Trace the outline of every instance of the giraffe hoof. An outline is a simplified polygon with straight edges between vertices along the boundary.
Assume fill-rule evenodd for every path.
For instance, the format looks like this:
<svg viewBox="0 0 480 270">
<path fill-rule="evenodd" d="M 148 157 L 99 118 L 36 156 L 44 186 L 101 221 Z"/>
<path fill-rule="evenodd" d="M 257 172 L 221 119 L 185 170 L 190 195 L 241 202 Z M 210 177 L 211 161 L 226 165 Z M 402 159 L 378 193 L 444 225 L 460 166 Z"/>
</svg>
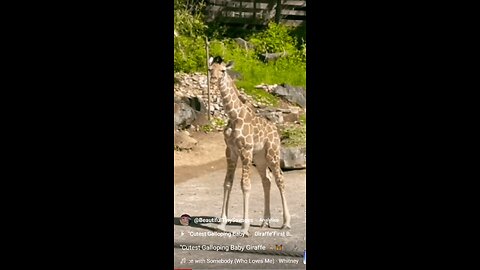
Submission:
<svg viewBox="0 0 480 270">
<path fill-rule="evenodd" d="M 270 224 L 267 222 L 263 222 L 261 226 L 261 228 L 270 228 Z"/>
<path fill-rule="evenodd" d="M 291 225 L 287 224 L 285 224 L 280 228 L 283 229 L 291 229 Z"/>
<path fill-rule="evenodd" d="M 226 226 L 223 224 L 217 226 L 217 230 L 222 231 L 226 231 Z"/>
</svg>

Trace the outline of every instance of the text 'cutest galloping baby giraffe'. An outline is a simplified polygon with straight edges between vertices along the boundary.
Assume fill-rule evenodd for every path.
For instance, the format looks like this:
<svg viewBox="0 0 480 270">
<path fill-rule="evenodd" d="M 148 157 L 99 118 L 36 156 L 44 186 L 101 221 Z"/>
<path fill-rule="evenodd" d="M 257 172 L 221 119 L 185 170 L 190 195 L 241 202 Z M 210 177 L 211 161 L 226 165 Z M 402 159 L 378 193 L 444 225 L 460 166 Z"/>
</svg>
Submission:
<svg viewBox="0 0 480 270">
<path fill-rule="evenodd" d="M 270 227 L 269 221 L 271 217 L 270 210 L 270 189 L 272 172 L 280 192 L 283 209 L 283 228 L 290 228 L 290 216 L 285 195 L 285 186 L 282 172 L 280 166 L 280 138 L 276 126 L 264 118 L 257 116 L 253 110 L 239 98 L 239 92 L 226 70 L 233 67 L 232 61 L 227 64 L 223 62 L 222 57 L 209 58 L 209 69 L 211 86 L 217 86 L 221 95 L 225 111 L 228 115 L 229 121 L 224 133 L 226 146 L 227 171 L 224 183 L 224 196 L 221 219 L 218 229 L 224 231 L 227 223 L 229 197 L 231 190 L 238 159 L 240 157 L 242 165 L 241 187 L 244 201 L 243 208 L 243 223 L 241 231 L 246 237 L 250 226 L 249 215 L 249 198 L 251 187 L 250 170 L 253 161 L 261 177 L 264 190 L 264 220 L 261 227 Z"/>
</svg>

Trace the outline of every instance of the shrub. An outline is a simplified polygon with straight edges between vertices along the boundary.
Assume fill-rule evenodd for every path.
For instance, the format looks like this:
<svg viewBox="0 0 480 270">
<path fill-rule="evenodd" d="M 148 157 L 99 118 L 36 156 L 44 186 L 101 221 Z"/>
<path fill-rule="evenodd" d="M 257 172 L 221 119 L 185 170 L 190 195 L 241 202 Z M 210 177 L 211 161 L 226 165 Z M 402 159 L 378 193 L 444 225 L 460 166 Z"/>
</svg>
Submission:
<svg viewBox="0 0 480 270">
<path fill-rule="evenodd" d="M 220 128 L 224 128 L 227 124 L 227 123 L 224 119 L 220 118 L 215 118 L 214 120 L 213 118 L 213 123 L 212 123 L 215 127 Z"/>
<path fill-rule="evenodd" d="M 290 54 L 294 54 L 296 50 L 296 40 L 290 34 L 290 29 L 289 27 L 271 22 L 266 30 L 258 33 L 253 34 L 250 38 L 250 41 L 255 47 L 256 52 L 260 54 L 268 52 L 269 53 L 283 52 L 284 51 Z"/>
<path fill-rule="evenodd" d="M 204 5 L 203 2 L 187 0 L 174 0 L 174 72 L 192 72 L 196 71 L 200 68 L 205 66 L 206 59 L 205 52 L 205 45 L 204 38 L 207 27 L 203 21 L 203 17 L 201 10 Z"/>
<path fill-rule="evenodd" d="M 211 124 L 205 124 L 207 125 L 202 125 L 200 128 L 200 130 L 206 133 L 211 132 L 215 129 L 214 128 Z"/>
<path fill-rule="evenodd" d="M 204 40 L 200 37 L 195 38 L 182 36 L 180 36 L 174 39 L 174 72 L 184 72 L 188 73 L 206 69 L 206 63 L 205 44 Z"/>
<path fill-rule="evenodd" d="M 201 10 L 205 4 L 202 2 L 197 1 L 181 0 L 174 0 L 174 31 L 177 35 L 181 35 L 190 37 L 194 37 L 203 36 L 207 27 L 204 20 Z"/>
</svg>

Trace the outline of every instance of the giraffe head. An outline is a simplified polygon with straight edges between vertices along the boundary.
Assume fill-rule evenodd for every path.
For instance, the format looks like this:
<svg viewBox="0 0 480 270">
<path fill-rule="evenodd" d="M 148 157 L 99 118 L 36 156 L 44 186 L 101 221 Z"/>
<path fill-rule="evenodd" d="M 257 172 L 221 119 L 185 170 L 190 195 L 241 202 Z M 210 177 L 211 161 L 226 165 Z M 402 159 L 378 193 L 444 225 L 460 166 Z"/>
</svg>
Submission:
<svg viewBox="0 0 480 270">
<path fill-rule="evenodd" d="M 216 56 L 215 58 L 211 57 L 210 56 L 209 62 L 209 66 L 210 82 L 214 85 L 221 81 L 222 80 L 227 76 L 228 76 L 226 71 L 227 69 L 231 69 L 234 65 L 233 61 L 228 62 L 230 63 L 225 64 L 220 56 Z"/>
</svg>

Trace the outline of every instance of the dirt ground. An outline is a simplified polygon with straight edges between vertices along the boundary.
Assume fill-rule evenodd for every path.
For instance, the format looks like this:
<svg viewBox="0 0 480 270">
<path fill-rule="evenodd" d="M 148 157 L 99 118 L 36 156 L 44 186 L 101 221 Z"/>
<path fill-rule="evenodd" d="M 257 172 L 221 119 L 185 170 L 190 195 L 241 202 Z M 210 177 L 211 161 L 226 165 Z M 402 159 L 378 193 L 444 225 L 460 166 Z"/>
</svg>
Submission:
<svg viewBox="0 0 480 270">
<path fill-rule="evenodd" d="M 256 170 L 252 170 L 252 189 L 250 197 L 250 218 L 254 220 L 251 224 L 249 237 L 241 237 L 234 234 L 240 230 L 240 223 L 232 222 L 227 225 L 227 234 L 219 234 L 216 228 L 217 222 L 207 220 L 220 217 L 223 194 L 223 183 L 226 171 L 225 150 L 222 131 L 209 133 L 197 132 L 191 134 L 198 141 L 198 145 L 191 151 L 174 151 L 174 245 L 174 264 L 175 268 L 198 269 L 306 269 L 302 259 L 306 248 L 306 219 L 305 215 L 306 205 L 306 170 L 297 170 L 284 172 L 287 200 L 290 211 L 292 228 L 288 230 L 281 230 L 282 220 L 282 207 L 279 193 L 274 181 L 271 188 L 271 211 L 272 215 L 271 228 L 260 228 L 264 205 L 264 199 L 263 190 L 260 178 Z M 243 200 L 240 184 L 240 176 L 241 170 L 237 169 L 231 194 L 229 210 L 229 218 L 238 219 L 242 218 Z M 183 225 L 178 221 L 182 214 L 187 214 L 194 218 L 204 218 L 208 221 Z M 281 251 L 277 250 L 281 244 Z M 244 248 L 240 251 L 237 247 Z"/>
<path fill-rule="evenodd" d="M 196 177 L 222 169 L 226 169 L 225 151 L 226 147 L 224 140 L 223 133 L 221 132 L 212 132 L 208 133 L 202 132 L 191 132 L 192 137 L 198 141 L 198 145 L 191 150 L 187 151 L 174 151 L 174 180 L 176 184 L 187 180 Z"/>
</svg>

